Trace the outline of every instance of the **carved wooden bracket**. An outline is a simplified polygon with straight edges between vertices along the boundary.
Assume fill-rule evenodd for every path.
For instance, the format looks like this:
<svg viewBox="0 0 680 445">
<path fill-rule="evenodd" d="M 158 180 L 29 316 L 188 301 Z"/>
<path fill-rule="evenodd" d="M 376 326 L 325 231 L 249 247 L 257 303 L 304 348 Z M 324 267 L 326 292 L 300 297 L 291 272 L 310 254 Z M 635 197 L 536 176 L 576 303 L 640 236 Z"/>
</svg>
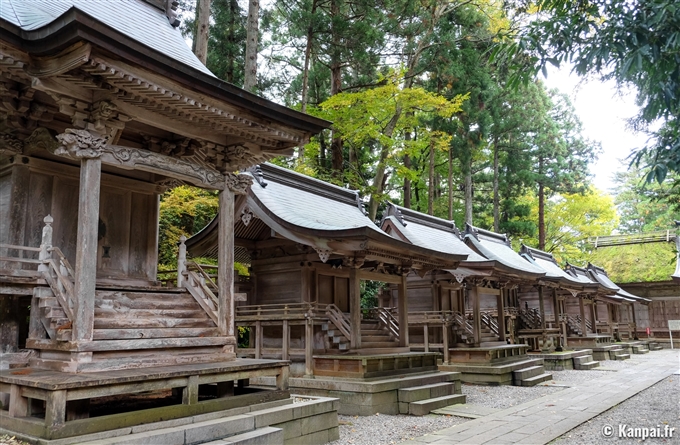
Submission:
<svg viewBox="0 0 680 445">
<path fill-rule="evenodd" d="M 243 195 L 247 193 L 248 188 L 252 185 L 253 179 L 251 176 L 242 174 L 225 173 L 224 178 L 225 183 L 224 184 L 226 188 L 227 188 L 236 194 L 241 194 Z"/>
<path fill-rule="evenodd" d="M 253 213 L 250 208 L 246 206 L 246 207 L 243 208 L 241 215 L 241 219 L 244 225 L 248 226 L 254 216 Z"/>
<path fill-rule="evenodd" d="M 106 139 L 94 135 L 88 131 L 76 129 L 66 129 L 64 133 L 57 135 L 56 138 L 60 144 L 53 154 L 77 160 L 87 158 L 89 159 L 101 157 L 104 148 L 106 144 Z"/>
</svg>

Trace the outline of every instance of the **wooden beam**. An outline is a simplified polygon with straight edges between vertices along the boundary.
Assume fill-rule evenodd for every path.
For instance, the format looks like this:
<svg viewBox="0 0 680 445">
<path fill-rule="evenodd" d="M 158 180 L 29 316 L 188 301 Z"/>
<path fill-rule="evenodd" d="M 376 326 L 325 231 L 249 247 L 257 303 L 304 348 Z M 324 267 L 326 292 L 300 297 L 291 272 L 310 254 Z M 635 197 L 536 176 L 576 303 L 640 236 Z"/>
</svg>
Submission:
<svg viewBox="0 0 680 445">
<path fill-rule="evenodd" d="M 481 339 L 481 316 L 480 307 L 479 288 L 473 283 L 469 290 L 469 298 L 471 302 L 473 310 L 473 330 L 474 346 L 479 347 Z"/>
</svg>

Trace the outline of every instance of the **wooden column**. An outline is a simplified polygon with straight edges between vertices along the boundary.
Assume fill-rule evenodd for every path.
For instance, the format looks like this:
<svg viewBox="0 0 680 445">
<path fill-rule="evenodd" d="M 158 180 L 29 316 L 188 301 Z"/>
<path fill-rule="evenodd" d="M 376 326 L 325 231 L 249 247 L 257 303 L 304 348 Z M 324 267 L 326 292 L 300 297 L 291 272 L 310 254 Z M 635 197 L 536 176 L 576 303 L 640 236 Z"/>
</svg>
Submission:
<svg viewBox="0 0 680 445">
<path fill-rule="evenodd" d="M 596 305 L 596 301 L 593 301 L 591 305 L 591 324 L 592 330 L 591 328 L 592 333 L 597 334 L 597 319 L 596 312 L 597 310 Z"/>
<path fill-rule="evenodd" d="M 587 336 L 586 322 L 585 315 L 584 303 L 583 298 L 579 298 L 579 307 L 581 319 L 581 331 L 582 335 L 580 336 L 584 337 Z"/>
<path fill-rule="evenodd" d="M 351 330 L 350 347 L 353 349 L 361 349 L 361 307 L 360 284 L 360 280 L 357 268 L 351 267 L 349 274 L 349 298 L 350 312 Z"/>
<path fill-rule="evenodd" d="M 289 320 L 283 320 L 282 333 L 282 360 L 289 360 L 290 356 L 290 335 Z"/>
<path fill-rule="evenodd" d="M 544 332 L 546 328 L 545 317 L 545 308 L 544 299 L 543 286 L 538 286 L 539 311 L 540 312 L 541 322 L 541 328 Z"/>
<path fill-rule="evenodd" d="M 499 341 L 506 342 L 506 330 L 504 310 L 505 310 L 505 298 L 506 290 L 503 286 L 497 296 L 497 308 L 498 316 L 497 318 L 499 334 Z"/>
<path fill-rule="evenodd" d="M 449 336 L 450 328 L 448 323 L 444 323 L 442 331 L 443 341 L 443 363 L 445 364 L 449 364 L 450 359 L 449 350 Z"/>
<path fill-rule="evenodd" d="M 479 348 L 481 340 L 481 323 L 480 302 L 478 289 L 477 285 L 473 283 L 469 290 L 469 296 L 473 311 L 473 330 L 474 346 Z M 463 313 L 464 317 L 466 315 Z"/>
<path fill-rule="evenodd" d="M 15 164 L 11 167 L 11 190 L 8 196 L 9 200 L 6 214 L 2 216 L 8 224 L 8 229 L 6 243 L 12 245 L 17 245 L 22 246 L 26 244 L 25 231 L 29 196 L 30 176 L 29 166 L 19 162 L 29 159 L 17 155 L 14 160 Z M 6 252 L 0 251 L 0 256 L 13 257 L 23 257 L 25 252 L 9 249 Z M 21 269 L 21 263 L 11 262 L 0 262 L 0 268 L 11 269 Z"/>
<path fill-rule="evenodd" d="M 398 286 L 398 312 L 399 334 L 399 347 L 409 347 L 408 310 L 408 304 L 407 281 L 407 274 L 402 274 L 400 282 Z"/>
<path fill-rule="evenodd" d="M 221 336 L 234 337 L 234 301 L 233 297 L 234 289 L 233 281 L 234 277 L 234 193 L 230 189 L 226 188 L 219 195 L 219 206 L 218 213 L 219 217 L 218 236 L 218 329 Z"/>
<path fill-rule="evenodd" d="M 312 317 L 307 317 L 305 321 L 305 376 L 313 376 L 313 353 L 314 331 L 314 326 Z"/>
<path fill-rule="evenodd" d="M 96 285 L 99 215 L 101 168 L 101 160 L 97 157 L 91 158 L 83 157 L 81 161 L 78 215 L 78 225 L 76 247 L 74 302 L 76 316 L 72 323 L 72 337 L 73 341 L 86 340 L 93 340 L 94 308 Z"/>
<path fill-rule="evenodd" d="M 637 324 L 636 319 L 635 308 L 634 303 L 631 303 L 631 314 L 633 325 L 633 335 L 635 340 L 638 340 L 637 329 Z"/>
</svg>

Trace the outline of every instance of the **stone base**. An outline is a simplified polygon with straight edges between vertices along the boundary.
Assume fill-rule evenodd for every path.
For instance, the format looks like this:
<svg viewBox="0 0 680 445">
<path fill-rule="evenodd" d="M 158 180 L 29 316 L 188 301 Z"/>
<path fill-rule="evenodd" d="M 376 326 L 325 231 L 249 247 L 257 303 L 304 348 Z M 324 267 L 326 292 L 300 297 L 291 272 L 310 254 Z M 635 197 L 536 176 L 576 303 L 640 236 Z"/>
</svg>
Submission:
<svg viewBox="0 0 680 445">
<path fill-rule="evenodd" d="M 451 383 L 455 385 L 454 394 L 461 394 L 461 374 L 456 372 L 434 372 L 411 374 L 404 376 L 369 379 L 362 380 L 356 379 L 345 379 L 316 376 L 300 378 L 289 378 L 291 391 L 297 394 L 331 397 L 339 399 L 338 413 L 346 415 L 358 415 L 367 416 L 379 413 L 393 415 L 400 414 L 400 407 L 399 390 L 408 389 L 413 389 L 441 383 Z M 250 383 L 269 385 L 274 383 L 272 378 L 260 378 Z"/>
<path fill-rule="evenodd" d="M 461 382 L 474 384 L 495 386 L 506 385 L 513 385 L 513 372 L 536 366 L 543 366 L 543 359 L 532 359 L 525 355 L 512 362 L 499 364 L 476 364 L 456 363 L 444 364 L 439 366 L 440 371 L 449 372 L 457 372 L 461 373 Z"/>
<path fill-rule="evenodd" d="M 528 356 L 532 358 L 539 358 L 543 360 L 543 365 L 546 370 L 555 371 L 570 370 L 574 369 L 574 358 L 588 355 L 592 355 L 592 350 L 588 349 L 584 349 L 576 351 L 557 352 L 549 353 L 528 353 Z"/>
<path fill-rule="evenodd" d="M 588 348 L 576 349 L 580 351 L 592 350 L 592 355 L 594 360 L 598 361 L 609 360 L 613 359 L 613 350 L 620 350 L 620 347 L 615 345 L 609 345 L 607 346 L 603 346 Z M 609 354 L 611 350 L 612 354 Z"/>
<path fill-rule="evenodd" d="M 213 441 L 221 439 L 232 440 L 236 443 L 281 443 L 291 445 L 303 443 L 320 445 L 339 439 L 337 411 L 338 399 L 315 397 L 305 397 L 301 400 L 295 395 L 285 399 L 214 412 L 130 427 L 113 429 L 103 432 L 49 440 L 0 427 L 0 434 L 8 434 L 37 445 L 125 445 L 133 443 L 193 444 Z M 253 440 L 257 436 L 259 441 Z"/>
<path fill-rule="evenodd" d="M 513 345 L 503 345 L 487 347 L 449 348 L 449 364 L 483 364 L 487 365 L 494 364 L 509 363 L 526 358 L 527 351 L 530 346 L 523 344 L 517 344 Z"/>
</svg>

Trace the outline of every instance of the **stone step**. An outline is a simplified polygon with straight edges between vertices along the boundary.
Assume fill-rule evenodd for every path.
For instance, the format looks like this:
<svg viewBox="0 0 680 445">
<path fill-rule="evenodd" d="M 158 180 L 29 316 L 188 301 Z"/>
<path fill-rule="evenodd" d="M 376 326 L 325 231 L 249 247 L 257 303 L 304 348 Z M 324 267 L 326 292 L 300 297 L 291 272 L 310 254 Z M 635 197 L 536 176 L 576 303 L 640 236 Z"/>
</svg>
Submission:
<svg viewBox="0 0 680 445">
<path fill-rule="evenodd" d="M 203 443 L 205 445 L 274 445 L 279 444 L 283 445 L 284 439 L 283 429 L 272 427 L 263 427 L 256 430 L 225 438 L 220 440 Z"/>
<path fill-rule="evenodd" d="M 633 355 L 634 354 L 644 354 L 649 353 L 649 349 L 648 349 L 643 345 L 632 345 L 631 347 Z"/>
<path fill-rule="evenodd" d="M 624 353 L 617 353 L 613 354 L 610 354 L 610 357 L 614 360 L 625 360 L 630 358 L 630 354 Z"/>
<path fill-rule="evenodd" d="M 513 372 L 513 380 L 517 381 L 521 381 L 542 374 L 544 371 L 544 366 L 540 365 L 532 366 L 514 371 Z"/>
<path fill-rule="evenodd" d="M 649 344 L 649 348 L 652 352 L 653 351 L 663 350 L 663 347 L 660 345 L 656 343 L 651 343 Z"/>
<path fill-rule="evenodd" d="M 600 363 L 597 361 L 589 361 L 591 362 L 586 362 L 580 363 L 578 364 L 574 363 L 574 369 L 579 370 L 589 370 L 600 366 Z"/>
<path fill-rule="evenodd" d="M 452 405 L 465 403 L 466 396 L 462 394 L 455 394 L 453 395 L 449 395 L 423 400 L 409 403 L 409 414 L 419 416 L 423 416 L 429 414 L 431 411 Z"/>
<path fill-rule="evenodd" d="M 398 391 L 398 399 L 400 403 L 403 402 L 408 403 L 455 394 L 455 384 L 448 382 L 439 383 L 400 389 Z"/>
<path fill-rule="evenodd" d="M 573 364 L 575 365 L 589 362 L 593 361 L 593 359 L 592 355 L 583 355 L 585 356 L 575 357 L 573 359 Z"/>
<path fill-rule="evenodd" d="M 521 380 L 520 385 L 515 385 L 518 386 L 523 386 L 527 387 L 530 386 L 534 386 L 545 381 L 552 380 L 552 375 L 548 373 L 544 373 L 539 375 L 531 377 Z"/>
</svg>

